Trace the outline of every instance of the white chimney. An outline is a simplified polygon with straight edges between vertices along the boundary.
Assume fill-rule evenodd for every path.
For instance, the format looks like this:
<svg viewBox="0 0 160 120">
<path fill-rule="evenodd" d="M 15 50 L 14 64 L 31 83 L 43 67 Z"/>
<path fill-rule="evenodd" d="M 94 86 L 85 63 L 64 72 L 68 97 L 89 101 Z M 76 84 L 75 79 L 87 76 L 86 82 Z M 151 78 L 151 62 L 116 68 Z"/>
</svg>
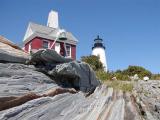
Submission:
<svg viewBox="0 0 160 120">
<path fill-rule="evenodd" d="M 51 10 L 49 14 L 48 19 L 47 25 L 48 27 L 57 28 L 59 27 L 58 18 L 58 12 Z"/>
</svg>

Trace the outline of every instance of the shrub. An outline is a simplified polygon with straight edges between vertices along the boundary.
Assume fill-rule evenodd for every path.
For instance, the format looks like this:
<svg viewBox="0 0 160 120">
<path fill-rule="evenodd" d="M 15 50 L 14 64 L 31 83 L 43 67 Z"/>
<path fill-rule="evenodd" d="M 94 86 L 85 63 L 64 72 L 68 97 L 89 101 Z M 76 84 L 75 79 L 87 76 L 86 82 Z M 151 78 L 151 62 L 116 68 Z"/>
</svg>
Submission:
<svg viewBox="0 0 160 120">
<path fill-rule="evenodd" d="M 111 80 L 114 76 L 114 73 L 112 72 L 108 72 L 110 71 L 106 72 L 101 70 L 97 71 L 96 70 L 96 75 L 98 79 L 103 81 L 107 80 Z"/>
<path fill-rule="evenodd" d="M 117 80 L 130 80 L 129 76 L 125 74 L 121 73 L 116 73 L 114 74 Z"/>
<path fill-rule="evenodd" d="M 128 68 L 123 71 L 123 74 L 131 76 L 134 76 L 136 74 L 142 79 L 144 78 L 142 77 L 149 76 L 147 77 L 151 78 L 152 73 L 144 68 L 139 66 L 129 66 Z"/>
<path fill-rule="evenodd" d="M 96 72 L 97 78 L 103 81 L 106 80 L 112 80 L 113 77 L 116 77 L 117 80 L 130 80 L 130 76 L 134 76 L 136 73 L 140 79 L 143 79 L 143 77 L 148 76 L 150 79 L 152 76 L 152 79 L 160 79 L 160 74 L 155 75 L 151 75 L 153 74 L 148 70 L 147 70 L 144 68 L 140 66 L 129 66 L 127 69 L 123 70 L 118 70 L 115 72 L 108 72 L 110 71 L 106 72 L 104 70 L 103 65 L 100 60 L 98 56 L 91 55 L 89 56 L 85 56 L 81 57 L 81 61 L 88 63 L 93 69 Z"/>
<path fill-rule="evenodd" d="M 92 68 L 92 69 L 96 71 L 100 70 L 104 70 L 103 65 L 100 60 L 98 56 L 91 55 L 89 56 L 85 56 L 81 57 L 81 61 L 88 63 Z"/>
</svg>

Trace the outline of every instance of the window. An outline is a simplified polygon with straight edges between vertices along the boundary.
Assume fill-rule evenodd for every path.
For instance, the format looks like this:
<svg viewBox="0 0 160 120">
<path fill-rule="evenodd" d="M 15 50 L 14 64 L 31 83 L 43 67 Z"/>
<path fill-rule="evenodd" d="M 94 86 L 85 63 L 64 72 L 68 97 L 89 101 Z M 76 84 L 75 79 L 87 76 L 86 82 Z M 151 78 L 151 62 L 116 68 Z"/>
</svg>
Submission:
<svg viewBox="0 0 160 120">
<path fill-rule="evenodd" d="M 70 45 L 66 45 L 66 55 L 67 57 L 71 57 L 71 46 Z"/>
<path fill-rule="evenodd" d="M 60 43 L 56 42 L 55 45 L 55 50 L 59 55 L 60 51 Z"/>
<path fill-rule="evenodd" d="M 49 42 L 47 41 L 43 41 L 43 46 L 41 46 L 45 49 L 47 49 L 49 46 Z"/>
</svg>

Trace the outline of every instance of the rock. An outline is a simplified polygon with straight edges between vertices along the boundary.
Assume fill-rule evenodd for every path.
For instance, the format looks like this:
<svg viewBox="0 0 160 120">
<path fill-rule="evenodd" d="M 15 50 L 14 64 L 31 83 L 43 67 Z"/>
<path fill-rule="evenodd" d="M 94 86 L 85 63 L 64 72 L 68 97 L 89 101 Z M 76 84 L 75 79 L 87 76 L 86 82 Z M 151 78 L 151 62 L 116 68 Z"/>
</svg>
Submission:
<svg viewBox="0 0 160 120">
<path fill-rule="evenodd" d="M 96 76 L 94 72 L 91 67 L 87 64 L 83 62 L 73 61 L 72 59 L 68 58 L 66 58 L 58 54 L 57 53 L 57 52 L 53 50 L 46 49 L 44 50 L 40 50 L 32 55 L 30 60 L 29 63 L 33 64 L 37 67 L 39 71 L 44 72 L 50 76 L 60 85 L 64 87 L 72 87 L 78 90 L 80 90 L 84 92 L 89 92 L 94 91 L 94 90 L 100 83 L 96 78 Z"/>
<path fill-rule="evenodd" d="M 89 65 L 83 62 L 72 61 L 72 62 L 61 64 L 57 65 L 55 68 L 48 72 L 49 75 L 53 76 L 54 80 L 59 82 L 65 87 L 73 87 L 80 90 L 84 92 L 89 92 L 91 90 L 95 89 L 100 83 L 96 78 L 96 76 L 94 72 Z"/>
<path fill-rule="evenodd" d="M 51 79 L 42 73 L 40 72 L 35 71 L 35 70 L 34 66 L 29 66 L 21 64 L 15 63 L 8 63 L 6 64 L 0 63 L 0 89 L 1 87 L 0 94 L 0 98 L 14 96 L 21 96 L 26 94 L 29 92 L 35 92 L 33 93 L 41 94 L 49 89 L 54 87 L 58 87 L 58 85 Z"/>
<path fill-rule="evenodd" d="M 147 81 L 139 80 L 134 86 L 134 96 L 138 99 L 140 100 L 136 102 L 142 107 L 142 108 L 145 114 L 144 113 L 144 117 L 148 120 L 159 120 L 160 118 L 159 104 L 160 102 L 160 89 L 159 91 L 160 81 L 158 80 L 153 80 Z"/>
<path fill-rule="evenodd" d="M 114 81 L 118 79 L 115 77 L 112 78 L 113 82 Z"/>
<path fill-rule="evenodd" d="M 20 120 L 24 119 L 31 120 L 37 120 L 41 119 L 44 120 L 48 119 L 59 120 L 65 119 L 70 120 L 74 119 L 81 120 L 87 120 L 91 119 L 94 120 L 98 119 L 103 120 L 107 118 L 110 120 L 123 120 L 124 117 L 133 120 L 138 120 L 139 116 L 137 112 L 134 108 L 135 106 L 130 96 L 120 91 L 115 91 L 111 88 L 109 88 L 104 85 L 97 87 L 96 88 L 97 82 L 94 75 L 92 69 L 85 63 L 79 63 L 74 61 L 67 63 L 58 65 L 56 68 L 50 71 L 51 76 L 54 72 L 59 72 L 63 77 L 65 76 L 64 71 L 68 71 L 66 74 L 78 76 L 80 77 L 79 80 L 82 79 L 82 86 L 87 88 L 96 87 L 95 92 L 86 98 L 81 91 L 77 93 L 71 89 L 67 90 L 59 89 L 59 86 L 52 80 L 44 74 L 40 72 L 36 71 L 35 67 L 30 65 L 30 66 L 25 65 L 16 63 L 9 63 L 5 64 L 0 62 L 0 89 L 1 87 L 0 95 L 0 99 L 1 109 L 7 109 L 0 112 L 0 120 Z M 95 80 L 89 83 L 88 79 Z M 68 91 L 70 93 L 64 93 Z M 8 108 L 12 106 L 14 108 Z M 29 94 L 32 92 L 33 94 Z M 71 94 L 75 93 L 77 94 Z"/>
<path fill-rule="evenodd" d="M 0 42 L 10 46 L 13 48 L 20 50 L 23 50 L 21 48 L 6 38 L 0 35 Z"/>
<path fill-rule="evenodd" d="M 144 81 L 148 81 L 150 79 L 148 78 L 150 77 L 147 76 L 143 77 L 143 79 Z"/>
<path fill-rule="evenodd" d="M 20 63 L 25 63 L 28 58 L 29 60 L 29 54 L 28 54 L 22 50 L 22 49 L 11 42 L 5 38 L 1 36 L 0 37 L 0 62 L 5 62 Z"/>
<path fill-rule="evenodd" d="M 8 52 L 4 51 L 1 49 L 0 50 L 0 62 L 4 63 L 8 62 L 15 63 L 25 63 L 27 59 L 22 57 L 16 56 Z"/>
<path fill-rule="evenodd" d="M 0 119 L 3 120 L 20 120 L 24 119 L 29 120 L 51 120 L 49 119 L 56 120 L 106 120 L 104 119 L 113 120 L 140 120 L 141 118 L 138 113 L 132 100 L 130 95 L 126 94 L 121 91 L 115 91 L 111 88 L 107 88 L 106 86 L 101 86 L 97 87 L 93 94 L 87 98 L 85 98 L 83 94 L 80 92 L 76 94 L 64 93 L 66 94 L 57 95 L 53 97 L 43 97 L 36 99 L 30 101 L 22 105 L 6 110 L 0 112 Z"/>
<path fill-rule="evenodd" d="M 130 77 L 131 80 L 135 81 L 139 80 L 139 77 L 136 73 L 135 75 Z"/>
<path fill-rule="evenodd" d="M 64 63 L 72 61 L 72 59 L 70 58 L 66 58 L 60 55 L 54 50 L 52 49 L 53 50 L 47 49 L 43 49 L 41 50 L 40 50 L 35 53 L 31 56 L 30 63 L 35 63 L 39 65 L 55 64 L 60 63 Z"/>
<path fill-rule="evenodd" d="M 3 99 L 4 101 L 1 100 L 0 105 L 0 111 L 8 109 L 14 107 L 21 105 L 31 100 L 36 99 L 42 97 L 53 96 L 66 93 L 68 93 L 66 92 L 70 93 L 74 94 L 78 92 L 73 89 L 58 88 L 54 88 L 49 90 L 44 94 L 40 95 L 33 93 L 29 93 L 19 97 L 13 97 L 15 98 L 8 97 L 11 99 L 6 100 L 8 99 Z"/>
<path fill-rule="evenodd" d="M 138 81 L 134 88 L 136 92 L 137 96 L 134 97 L 132 94 L 120 91 L 114 90 L 104 85 L 100 85 L 94 90 L 92 94 L 87 97 L 86 98 L 84 93 L 80 91 L 77 94 L 74 89 L 62 88 L 56 84 L 54 80 L 50 79 L 49 77 L 42 73 L 37 71 L 35 67 L 31 65 L 28 66 L 26 65 L 15 63 L 0 63 L 0 89 L 1 87 L 0 96 L 0 109 L 7 109 L 0 111 L 0 120 L 40 120 L 50 120 L 48 119 L 57 120 L 65 120 L 63 119 L 72 120 L 106 120 L 141 120 L 142 118 L 145 120 L 159 120 L 160 97 L 159 99 L 160 93 L 159 92 L 160 81 Z M 50 71 L 47 71 L 53 76 L 58 74 L 63 77 L 67 79 L 68 75 L 67 77 L 64 73 L 71 75 L 68 77 L 81 75 L 79 79 L 89 80 L 88 79 L 87 75 L 92 74 L 88 65 L 84 63 L 74 61 L 72 62 L 66 63 L 58 65 L 57 67 Z M 96 86 L 96 78 L 94 84 L 94 80 L 91 86 L 88 81 L 83 81 L 90 86 L 87 87 Z M 139 100 L 135 100 L 136 97 Z"/>
<path fill-rule="evenodd" d="M 96 78 L 95 74 L 88 64 L 64 58 L 56 53 L 52 50 L 40 50 L 39 53 L 34 54 L 29 63 L 34 63 L 35 67 L 31 65 L 25 65 L 20 63 L 24 63 L 28 59 L 28 55 L 24 56 L 25 52 L 8 41 L 0 41 L 0 62 L 13 62 L 11 63 L 0 63 L 0 111 L 0 120 L 67 120 L 125 120 L 160 120 L 160 81 L 152 81 L 154 80 L 146 81 L 139 81 L 134 85 L 134 94 L 126 93 L 121 91 L 113 90 L 113 88 L 109 88 L 105 85 L 100 85 L 100 82 Z M 81 90 L 77 93 L 72 87 L 76 89 Z M 17 61 L 18 63 L 12 63 Z"/>
</svg>

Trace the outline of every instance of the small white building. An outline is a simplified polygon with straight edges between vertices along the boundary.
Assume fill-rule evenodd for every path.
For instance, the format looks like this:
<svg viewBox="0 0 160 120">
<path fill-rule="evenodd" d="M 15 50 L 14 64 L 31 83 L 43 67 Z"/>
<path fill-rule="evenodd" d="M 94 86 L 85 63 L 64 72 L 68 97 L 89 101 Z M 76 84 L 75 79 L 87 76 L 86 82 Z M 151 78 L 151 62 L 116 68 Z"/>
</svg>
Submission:
<svg viewBox="0 0 160 120">
<path fill-rule="evenodd" d="M 103 41 L 98 35 L 96 39 L 94 39 L 94 44 L 92 48 L 92 55 L 99 56 L 100 60 L 102 63 L 105 71 L 108 71 L 107 63 L 106 58 L 105 51 L 105 47 L 103 43 Z"/>
</svg>

